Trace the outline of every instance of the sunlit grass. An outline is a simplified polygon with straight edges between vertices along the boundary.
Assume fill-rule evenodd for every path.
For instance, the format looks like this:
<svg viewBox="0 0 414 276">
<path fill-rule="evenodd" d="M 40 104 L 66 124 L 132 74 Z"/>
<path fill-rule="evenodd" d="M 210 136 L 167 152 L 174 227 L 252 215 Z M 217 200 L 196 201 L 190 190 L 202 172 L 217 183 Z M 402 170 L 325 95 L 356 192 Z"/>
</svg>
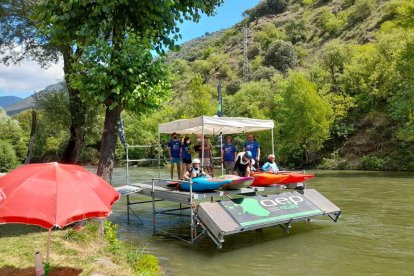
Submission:
<svg viewBox="0 0 414 276">
<path fill-rule="evenodd" d="M 75 230 L 71 228 L 53 231 L 52 234 L 50 256 L 50 262 L 52 266 L 52 272 L 54 267 L 72 268 L 82 270 L 81 275 L 89 275 L 93 273 L 97 273 L 107 275 L 139 275 L 143 273 L 146 275 L 157 275 L 158 271 L 158 260 L 150 258 L 144 254 L 139 253 L 134 249 L 118 241 L 117 246 L 113 247 L 113 241 L 108 240 L 108 236 L 100 237 L 97 231 L 98 227 L 96 223 L 88 223 L 87 226 L 79 230 Z M 22 225 L 0 225 L 0 274 L 2 274 L 1 269 L 5 267 L 13 267 L 17 269 L 32 268 L 34 273 L 34 255 L 36 251 L 40 251 L 44 262 L 46 261 L 47 242 L 48 232 L 38 227 Z M 155 263 L 157 269 L 142 272 L 136 268 L 137 264 L 145 268 L 148 262 L 150 265 Z M 106 232 L 116 231 L 116 228 L 106 228 Z"/>
</svg>

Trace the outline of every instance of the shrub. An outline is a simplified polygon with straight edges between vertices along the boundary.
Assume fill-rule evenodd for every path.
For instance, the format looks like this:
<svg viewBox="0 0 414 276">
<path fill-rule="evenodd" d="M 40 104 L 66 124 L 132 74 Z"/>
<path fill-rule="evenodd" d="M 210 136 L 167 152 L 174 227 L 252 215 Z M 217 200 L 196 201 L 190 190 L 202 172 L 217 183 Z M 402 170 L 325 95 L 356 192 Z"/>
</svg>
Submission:
<svg viewBox="0 0 414 276">
<path fill-rule="evenodd" d="M 252 73 L 251 78 L 251 80 L 255 81 L 266 80 L 270 80 L 273 76 L 273 75 L 277 73 L 277 70 L 273 67 L 260 66 L 256 71 Z"/>
<path fill-rule="evenodd" d="M 344 28 L 345 28 L 347 19 L 346 17 L 346 13 L 342 13 L 334 14 L 328 9 L 324 9 L 320 14 L 318 18 L 318 24 L 321 29 L 324 33 L 328 33 L 331 36 L 335 36 L 339 35 Z"/>
<path fill-rule="evenodd" d="M 374 8 L 374 4 L 372 0 L 357 0 L 353 6 L 349 9 L 348 20 L 348 26 L 352 26 L 362 21 L 371 15 L 372 12 Z"/>
<path fill-rule="evenodd" d="M 289 0 L 262 0 L 254 7 L 245 11 L 244 11 L 243 15 L 245 16 L 249 16 L 249 20 L 252 21 L 259 17 L 269 14 L 277 14 L 283 12 L 287 9 L 289 2 Z"/>
<path fill-rule="evenodd" d="M 288 69 L 297 66 L 298 62 L 296 53 L 293 46 L 291 42 L 287 42 L 279 40 L 277 40 L 271 44 L 266 52 L 264 62 L 265 65 L 272 66 L 278 70 L 287 73 Z"/>
<path fill-rule="evenodd" d="M 294 21 L 293 19 L 288 21 L 285 25 L 285 31 L 288 36 L 289 40 L 294 44 L 301 41 L 306 41 L 307 37 L 307 29 L 305 21 L 303 19 L 299 20 L 295 19 Z"/>
<path fill-rule="evenodd" d="M 242 80 L 238 79 L 236 79 L 231 81 L 227 84 L 226 89 L 227 94 L 232 95 L 236 93 L 236 92 L 240 90 L 242 84 Z"/>
<path fill-rule="evenodd" d="M 379 170 L 383 169 L 386 163 L 385 160 L 379 157 L 375 156 L 363 156 L 362 161 L 361 159 L 361 164 L 363 168 L 363 169 L 370 170 Z"/>
<path fill-rule="evenodd" d="M 135 250 L 129 252 L 127 257 L 128 261 L 138 275 L 158 275 L 160 271 L 159 267 L 158 260 L 155 256 L 148 254 L 144 254 Z"/>
<path fill-rule="evenodd" d="M 0 140 L 0 172 L 7 172 L 15 168 L 19 165 L 18 159 L 16 155 L 15 151 L 13 147 L 9 142 Z"/>
<path fill-rule="evenodd" d="M 260 44 L 256 43 L 255 43 L 248 48 L 248 52 L 247 54 L 249 59 L 251 59 L 255 57 L 261 53 L 261 49 Z"/>
</svg>

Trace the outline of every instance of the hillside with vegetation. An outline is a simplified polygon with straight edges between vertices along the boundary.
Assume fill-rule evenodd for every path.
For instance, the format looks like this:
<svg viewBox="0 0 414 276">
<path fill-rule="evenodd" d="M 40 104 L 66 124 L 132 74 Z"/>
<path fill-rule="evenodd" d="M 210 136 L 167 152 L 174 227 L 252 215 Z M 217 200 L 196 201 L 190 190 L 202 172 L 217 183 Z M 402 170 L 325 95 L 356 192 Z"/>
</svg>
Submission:
<svg viewBox="0 0 414 276">
<path fill-rule="evenodd" d="M 204 113 L 215 114 L 216 86 L 220 78 L 224 88 L 223 108 L 225 116 L 243 116 L 274 119 L 276 124 L 276 147 L 279 160 L 286 166 L 318 166 L 326 168 L 354 168 L 396 170 L 414 169 L 414 80 L 413 76 L 414 46 L 414 5 L 413 1 L 347 0 L 325 1 L 302 0 L 298 1 L 278 0 L 264 0 L 252 9 L 245 11 L 246 19 L 230 29 L 205 37 L 197 42 L 183 45 L 180 52 L 170 55 L 170 61 L 179 78 L 174 82 L 175 89 L 174 102 L 183 108 L 174 108 L 179 117 L 198 115 L 192 109 L 200 100 L 210 103 L 204 106 Z M 249 68 L 247 79 L 243 74 L 243 27 L 248 28 L 248 44 L 247 53 Z M 199 94 L 201 99 L 192 100 Z M 263 137 L 262 142 L 269 140 Z"/>
<path fill-rule="evenodd" d="M 205 115 L 214 115 L 217 111 L 217 86 L 220 81 L 223 89 L 223 112 L 225 116 L 238 116 L 271 119 L 275 120 L 275 148 L 278 161 L 282 166 L 291 168 L 314 167 L 339 169 L 414 170 L 414 2 L 407 0 L 262 0 L 257 6 L 245 12 L 243 21 L 226 30 L 206 34 L 202 37 L 184 44 L 178 52 L 168 53 L 166 61 L 171 70 L 172 92 L 170 100 L 155 112 L 148 114 L 129 111 L 123 113 L 127 142 L 131 144 L 156 144 L 158 124 L 176 119 Z M 55 134 L 42 135 L 37 147 L 45 149 L 36 157 L 42 160 L 60 155 L 68 136 L 64 114 L 69 115 L 64 107 L 54 111 L 44 100 L 43 119 L 60 118 L 59 127 L 50 127 L 47 123 L 42 126 Z M 89 117 L 92 123 L 87 131 L 82 161 L 94 163 L 99 145 L 97 126 L 101 127 L 103 115 L 98 109 Z M 258 132 L 255 137 L 261 143 L 264 157 L 271 149 L 269 132 Z M 21 130 L 30 136 L 29 115 L 23 113 L 13 119 L 21 123 Z M 247 41 L 248 75 L 243 71 L 244 49 L 244 28 L 248 28 Z M 156 149 L 149 152 L 132 152 L 132 154 L 156 156 Z M 117 152 L 118 161 L 124 158 L 124 149 L 119 145 Z M 240 149 L 246 135 L 238 135 L 236 143 Z M 49 101 L 56 103 L 58 97 Z"/>
</svg>

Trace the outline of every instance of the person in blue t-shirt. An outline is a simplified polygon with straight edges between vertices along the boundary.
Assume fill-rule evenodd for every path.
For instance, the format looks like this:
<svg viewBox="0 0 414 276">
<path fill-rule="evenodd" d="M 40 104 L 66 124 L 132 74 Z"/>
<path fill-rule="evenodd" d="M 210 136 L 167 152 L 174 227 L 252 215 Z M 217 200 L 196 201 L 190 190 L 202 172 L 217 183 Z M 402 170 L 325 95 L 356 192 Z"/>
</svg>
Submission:
<svg viewBox="0 0 414 276">
<path fill-rule="evenodd" d="M 184 176 L 185 172 L 189 170 L 191 167 L 192 162 L 191 149 L 191 141 L 189 137 L 185 137 L 181 145 L 182 151 L 182 161 L 183 165 L 182 167 L 182 171 L 181 175 Z"/>
<path fill-rule="evenodd" d="M 268 162 L 267 162 L 261 167 L 262 171 L 267 172 L 278 173 L 279 171 L 279 169 L 275 161 L 275 155 L 271 154 L 268 157 Z"/>
<path fill-rule="evenodd" d="M 181 160 L 180 160 L 182 152 L 181 143 L 176 132 L 175 134 L 175 132 L 171 134 L 172 138 L 169 142 L 168 145 L 169 149 L 171 167 L 170 170 L 171 179 L 173 179 L 173 176 L 174 164 L 176 164 L 177 168 L 178 179 L 182 178 L 181 177 Z"/>
<path fill-rule="evenodd" d="M 231 136 L 227 136 L 226 138 L 226 142 L 222 147 L 221 156 L 221 160 L 226 171 L 226 173 L 230 173 L 234 167 L 237 154 L 237 150 L 234 144 Z"/>
<path fill-rule="evenodd" d="M 253 159 L 254 160 L 255 160 L 254 166 L 257 168 L 259 168 L 260 153 L 260 147 L 259 143 L 255 141 L 253 134 L 249 134 L 248 136 L 248 140 L 244 145 L 243 152 L 249 151 L 252 153 Z"/>
</svg>

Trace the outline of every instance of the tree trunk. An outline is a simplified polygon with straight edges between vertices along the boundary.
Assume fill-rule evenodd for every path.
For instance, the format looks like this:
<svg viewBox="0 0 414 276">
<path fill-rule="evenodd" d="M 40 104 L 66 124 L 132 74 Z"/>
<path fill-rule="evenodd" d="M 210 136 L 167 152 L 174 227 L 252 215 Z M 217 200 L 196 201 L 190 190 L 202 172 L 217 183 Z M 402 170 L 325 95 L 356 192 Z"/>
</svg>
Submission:
<svg viewBox="0 0 414 276">
<path fill-rule="evenodd" d="M 31 130 L 29 143 L 28 148 L 27 156 L 25 162 L 25 164 L 29 164 L 32 156 L 34 140 L 37 128 L 37 113 L 35 109 L 32 110 L 32 115 Z"/>
<path fill-rule="evenodd" d="M 100 176 L 107 181 L 111 183 L 112 172 L 114 164 L 115 151 L 117 139 L 118 130 L 118 126 L 122 109 L 123 108 L 119 106 L 111 110 L 107 106 L 105 116 L 104 128 L 102 136 L 100 153 L 100 157 L 97 171 L 97 175 Z"/>
<path fill-rule="evenodd" d="M 64 62 L 64 66 L 65 80 L 67 85 L 69 97 L 69 108 L 71 116 L 70 137 L 67 145 L 62 155 L 61 161 L 62 163 L 75 164 L 78 162 L 80 155 L 80 151 L 84 141 L 85 137 L 85 132 L 86 116 L 87 108 L 85 104 L 81 101 L 80 96 L 80 91 L 77 90 L 70 87 L 69 82 L 69 76 L 72 72 L 73 59 L 70 53 L 71 49 L 67 49 L 63 51 Z"/>
</svg>

